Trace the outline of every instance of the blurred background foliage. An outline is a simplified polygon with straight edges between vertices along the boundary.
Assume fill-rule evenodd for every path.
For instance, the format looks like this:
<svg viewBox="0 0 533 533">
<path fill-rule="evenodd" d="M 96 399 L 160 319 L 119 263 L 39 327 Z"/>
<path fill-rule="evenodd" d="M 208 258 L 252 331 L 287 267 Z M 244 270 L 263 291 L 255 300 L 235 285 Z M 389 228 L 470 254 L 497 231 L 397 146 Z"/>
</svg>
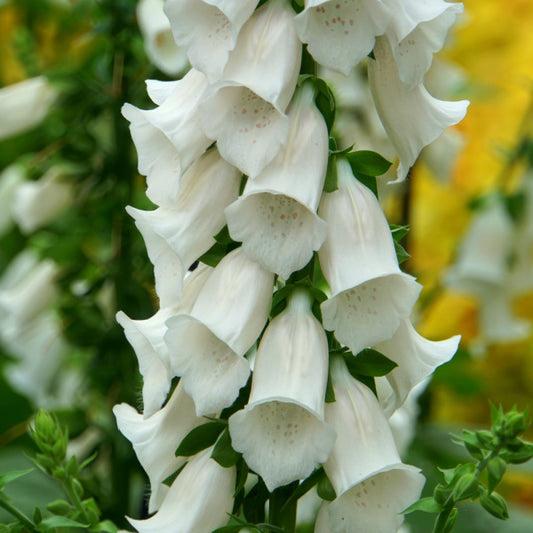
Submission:
<svg viewBox="0 0 533 533">
<path fill-rule="evenodd" d="M 68 179 L 77 190 L 71 206 L 44 227 L 28 234 L 15 227 L 0 238 L 0 274 L 20 251 L 28 249 L 58 264 L 60 296 L 53 308 L 70 351 L 66 366 L 81 376 L 72 406 L 54 409 L 60 421 L 68 426 L 73 449 L 85 457 L 98 450 L 98 459 L 86 470 L 85 486 L 98 500 L 105 517 L 125 526 L 123 514 L 140 516 L 144 495 L 144 477 L 128 442 L 117 432 L 110 408 L 122 401 L 138 406 L 141 383 L 134 354 L 113 316 L 120 308 L 136 319 L 149 317 L 155 309 L 152 270 L 140 236 L 123 209 L 128 203 L 146 209 L 145 182 L 138 174 L 127 124 L 119 112 L 124 101 L 148 108 L 144 87 L 145 78 L 169 79 L 148 62 L 135 17 L 136 0 L 21 0 L 0 2 L 0 87 L 45 73 L 60 93 L 45 122 L 39 127 L 0 141 L 0 171 L 17 161 L 23 165 L 28 180 L 36 180 L 55 165 L 69 163 Z M 523 410 L 533 399 L 533 335 L 515 342 L 485 344 L 481 350 L 473 345 L 479 337 L 479 304 L 474 297 L 446 288 L 442 279 L 457 255 L 458 246 L 473 215 L 472 202 L 491 191 L 513 192 L 531 165 L 531 153 L 522 146 L 533 134 L 533 40 L 529 37 L 533 23 L 533 6 L 529 0 L 464 0 L 466 14 L 440 58 L 461 68 L 463 81 L 452 96 L 472 100 L 466 119 L 457 127 L 465 141 L 448 182 L 436 181 L 429 166 L 420 161 L 411 172 L 409 189 L 399 202 L 404 206 L 390 214 L 411 226 L 405 245 L 412 257 L 403 266 L 424 285 L 417 329 L 428 338 L 441 339 L 460 333 L 464 338 L 456 358 L 438 370 L 428 390 L 420 397 L 421 419 L 407 460 L 422 467 L 432 488 L 438 480 L 436 465 L 447 468 L 465 459 L 460 448 L 451 443 L 447 432 L 458 427 L 485 427 L 491 423 L 487 398 L 508 409 L 515 404 Z M 0 377 L 0 472 L 27 468 L 29 463 L 21 451 L 34 449 L 26 428 L 38 406 Z M 473 507 L 461 514 L 456 531 L 518 533 L 533 530 L 533 473 L 528 465 L 511 469 L 500 492 L 515 505 L 510 523 L 501 523 Z M 58 489 L 38 471 L 14 483 L 7 491 L 26 512 L 57 497 Z M 533 324 L 533 292 L 512 301 L 515 314 Z M 432 517 L 416 513 L 409 518 L 414 533 L 429 531 Z M 17 360 L 7 350 L 0 358 L 3 370 Z"/>
</svg>

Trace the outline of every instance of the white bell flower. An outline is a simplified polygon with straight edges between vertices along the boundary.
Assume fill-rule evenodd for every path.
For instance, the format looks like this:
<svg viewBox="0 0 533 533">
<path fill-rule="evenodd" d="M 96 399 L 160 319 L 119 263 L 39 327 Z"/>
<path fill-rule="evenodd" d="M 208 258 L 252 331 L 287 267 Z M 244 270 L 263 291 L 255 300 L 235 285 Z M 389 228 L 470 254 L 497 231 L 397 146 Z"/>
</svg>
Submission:
<svg viewBox="0 0 533 533">
<path fill-rule="evenodd" d="M 52 87 L 44 76 L 39 76 L 0 88 L 0 122 L 0 140 L 13 136 L 31 129 L 39 125 L 44 119 L 57 97 L 57 91 Z"/>
<path fill-rule="evenodd" d="M 347 346 L 356 354 L 362 349 L 390 338 L 398 328 L 402 319 L 409 316 L 422 287 L 412 277 L 400 271 L 389 226 L 377 199 L 371 191 L 354 178 L 349 163 L 342 159 L 337 162 L 339 190 L 323 195 L 318 214 L 328 223 L 329 233 L 318 254 L 322 270 L 331 290 L 331 297 L 321 304 L 324 325 L 327 330 L 333 330 L 339 342 Z"/>
<path fill-rule="evenodd" d="M 136 12 L 138 22 L 144 41 L 146 52 L 151 62 L 159 69 L 167 75 L 175 75 L 180 73 L 187 69 L 188 65 L 188 59 L 185 50 L 177 46 L 174 40 L 169 20 L 163 10 L 164 4 L 164 0 L 140 0 L 137 5 Z"/>
<path fill-rule="evenodd" d="M 488 204 L 474 213 L 469 226 L 461 242 L 455 264 L 447 271 L 445 279 L 447 285 L 454 289 L 471 293 L 478 296 L 482 295 L 491 287 L 504 283 L 509 268 L 508 261 L 512 248 L 514 232 L 514 224 L 503 203 L 497 198 L 489 199 Z"/>
<path fill-rule="evenodd" d="M 210 533 L 215 529 L 224 526 L 227 522 L 233 506 L 233 494 L 235 489 L 236 467 L 224 468 L 211 458 L 212 447 L 193 457 L 187 464 L 174 481 L 167 493 L 157 513 L 146 520 L 136 520 L 127 518 L 131 525 L 140 533 Z"/>
<path fill-rule="evenodd" d="M 194 400 L 198 416 L 216 412 L 233 403 L 240 389 L 247 381 L 250 371 L 250 364 L 243 356 L 257 339 L 267 320 L 271 302 L 273 283 L 273 275 L 265 270 L 258 264 L 249 260 L 240 248 L 226 255 L 215 268 L 202 288 L 189 314 L 174 316 L 167 321 L 168 330 L 165 336 L 169 351 L 171 369 L 175 375 L 181 376 L 185 390 Z"/>
<path fill-rule="evenodd" d="M 4 169 L 0 174 L 0 236 L 2 236 L 9 231 L 13 221 L 11 211 L 14 198 L 18 187 L 25 179 L 25 174 L 24 170 L 21 166 L 14 164 Z"/>
<path fill-rule="evenodd" d="M 219 80 L 228 58 L 228 54 L 235 46 L 237 38 L 242 27 L 252 14 L 259 0 L 240 0 L 236 2 L 232 0 L 166 0 L 165 11 L 170 21 L 175 41 L 180 46 L 185 48 L 192 66 L 206 75 L 211 82 Z"/>
<path fill-rule="evenodd" d="M 442 48 L 450 28 L 456 22 L 457 16 L 465 10 L 462 3 L 450 3 L 443 0 L 426 0 L 422 2 L 415 0 L 402 1 L 394 0 L 383 0 L 392 13 L 391 22 L 386 32 L 399 72 L 399 77 L 409 90 L 423 82 L 424 76 L 431 66 L 434 54 Z"/>
<path fill-rule="evenodd" d="M 323 187 L 327 167 L 328 147 L 328 134 L 324 119 L 313 103 L 314 89 L 307 84 L 298 93 L 289 110 L 288 115 L 291 126 L 288 140 L 271 163 L 257 177 L 248 180 L 244 193 L 238 200 L 226 208 L 225 213 L 230 234 L 234 240 L 243 242 L 243 249 L 248 256 L 268 270 L 274 272 L 286 280 L 293 271 L 303 268 L 310 260 L 314 250 L 318 250 L 326 237 L 327 226 L 316 214 Z"/>
<path fill-rule="evenodd" d="M 403 520 L 401 511 L 418 499 L 424 483 L 424 478 L 419 469 L 401 462 L 390 427 L 377 399 L 369 388 L 351 377 L 341 357 L 334 357 L 330 366 L 336 401 L 325 405 L 326 420 L 337 431 L 337 440 L 328 461 L 323 466 L 335 490 L 337 498 L 325 506 L 327 515 L 327 525 L 332 533 L 343 533 L 349 531 L 391 533 L 399 528 Z"/>
<path fill-rule="evenodd" d="M 266 3 L 256 11 L 241 30 L 235 49 L 231 52 L 220 81 L 209 88 L 200 107 L 200 117 L 203 130 L 208 137 L 215 140 L 222 156 L 249 176 L 257 176 L 274 157 L 287 138 L 289 127 L 288 119 L 284 113 L 292 97 L 297 81 L 301 59 L 301 45 L 295 32 L 293 22 L 294 12 L 285 1 L 275 0 Z"/>
<path fill-rule="evenodd" d="M 212 269 L 206 265 L 200 265 L 192 272 L 186 273 L 182 299 L 171 306 L 161 308 L 150 318 L 143 320 L 133 320 L 121 311 L 116 315 L 116 320 L 124 329 L 125 336 L 133 348 L 138 360 L 140 373 L 143 377 L 143 387 L 142 394 L 144 407 L 143 412 L 145 418 L 154 414 L 162 405 L 170 388 L 172 375 L 170 371 L 168 351 L 164 339 L 167 328 L 165 323 L 168 318 L 177 314 L 190 311 L 199 292 L 210 273 Z"/>
<path fill-rule="evenodd" d="M 164 85 L 157 84 L 156 95 L 161 97 L 161 86 L 166 88 L 165 98 L 159 101 L 159 106 L 151 110 L 141 110 L 129 104 L 123 105 L 122 114 L 130 123 L 130 132 L 138 153 L 138 172 L 147 177 L 147 197 L 158 205 L 165 206 L 171 204 L 175 199 L 179 190 L 181 176 L 187 169 L 205 150 L 212 143 L 201 131 L 198 115 L 198 106 L 208 85 L 205 76 L 200 72 L 192 69 L 181 80 Z"/>
<path fill-rule="evenodd" d="M 306 291 L 296 289 L 291 296 L 286 310 L 272 320 L 263 335 L 256 357 L 249 401 L 245 409 L 237 412 L 229 420 L 229 429 L 234 449 L 242 453 L 248 465 L 262 477 L 269 491 L 296 480 L 306 478 L 318 464 L 327 461 L 335 440 L 335 433 L 324 421 L 324 399 L 328 375 L 328 343 L 322 326 L 311 313 L 309 296 Z"/>
<path fill-rule="evenodd" d="M 397 172 L 398 180 L 403 180 L 422 149 L 440 136 L 446 127 L 456 124 L 464 118 L 469 102 L 465 100 L 454 102 L 438 100 L 432 97 L 421 83 L 412 88 L 408 88 L 399 77 L 399 73 L 389 41 L 384 37 L 377 37 L 374 49 L 375 60 L 368 61 L 369 80 L 375 104 L 384 127 L 401 160 Z"/>
<path fill-rule="evenodd" d="M 113 410 L 119 430 L 132 444 L 138 459 L 149 478 L 151 491 L 148 511 L 152 513 L 158 509 L 168 491 L 168 487 L 162 482 L 181 467 L 187 460 L 183 457 L 176 457 L 175 452 L 183 438 L 195 427 L 207 421 L 196 416 L 192 399 L 185 392 L 179 383 L 165 406 L 147 418 L 140 414 L 132 407 L 125 403 L 114 406 Z"/>
<path fill-rule="evenodd" d="M 215 148 L 205 153 L 183 176 L 180 190 L 174 202 L 166 207 L 160 207 L 153 211 L 143 211 L 128 206 L 127 211 L 135 220 L 136 225 L 144 238 L 150 260 L 154 264 L 156 290 L 163 308 L 181 298 L 183 277 L 191 265 L 215 243 L 214 237 L 225 225 L 224 209 L 238 197 L 241 174 L 237 169 L 226 162 Z"/>
<path fill-rule="evenodd" d="M 388 415 L 402 405 L 415 386 L 422 382 L 432 374 L 437 367 L 450 360 L 456 352 L 460 339 L 459 335 L 440 341 L 431 341 L 418 334 L 408 319 L 403 319 L 393 337 L 374 346 L 374 348 L 398 364 L 386 377 L 390 384 L 394 394 L 387 399 L 383 399 L 382 403 Z"/>
<path fill-rule="evenodd" d="M 23 233 L 28 234 L 33 232 L 51 222 L 59 213 L 72 204 L 74 193 L 73 184 L 64 180 L 65 176 L 64 171 L 61 167 L 52 167 L 37 181 L 26 181 L 18 186 L 15 192 L 11 209 L 11 214 Z"/>
<path fill-rule="evenodd" d="M 377 35 L 383 34 L 390 22 L 391 14 L 388 7 L 383 0 L 305 0 L 305 9 L 296 17 L 295 22 L 298 34 L 302 42 L 307 43 L 309 52 L 319 64 L 341 72 L 346 75 L 371 52 Z"/>
</svg>

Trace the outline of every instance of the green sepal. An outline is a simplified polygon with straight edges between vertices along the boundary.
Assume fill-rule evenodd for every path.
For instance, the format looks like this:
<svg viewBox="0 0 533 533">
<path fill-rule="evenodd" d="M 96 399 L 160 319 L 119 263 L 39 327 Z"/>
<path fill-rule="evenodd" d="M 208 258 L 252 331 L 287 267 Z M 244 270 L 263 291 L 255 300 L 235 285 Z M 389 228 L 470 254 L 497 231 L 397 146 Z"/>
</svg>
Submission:
<svg viewBox="0 0 533 533">
<path fill-rule="evenodd" d="M 488 483 L 488 487 L 489 493 L 493 491 L 500 482 L 505 472 L 506 468 L 506 462 L 500 457 L 493 457 L 487 462 Z"/>
<path fill-rule="evenodd" d="M 442 510 L 442 506 L 432 497 L 426 497 L 419 500 L 411 505 L 401 512 L 401 514 L 408 514 L 413 512 L 418 511 L 429 513 L 440 513 Z"/>
<path fill-rule="evenodd" d="M 398 364 L 385 356 L 385 355 L 378 351 L 373 349 L 367 348 L 358 353 L 355 357 L 349 352 L 343 354 L 345 362 L 352 376 L 362 376 L 381 377 L 386 375 L 399 365 Z"/>
<path fill-rule="evenodd" d="M 95 530 L 96 531 L 100 533 L 118 533 L 119 529 L 118 528 L 114 523 L 109 520 L 105 520 L 98 523 Z"/>
<path fill-rule="evenodd" d="M 56 500 L 45 505 L 47 510 L 56 515 L 64 516 L 69 514 L 74 509 L 70 503 L 64 500 Z"/>
<path fill-rule="evenodd" d="M 304 83 L 308 82 L 312 83 L 315 89 L 315 105 L 324 118 L 329 133 L 331 131 L 335 119 L 336 107 L 335 98 L 326 81 L 311 74 L 303 74 L 298 77 L 298 86 L 302 86 Z"/>
<path fill-rule="evenodd" d="M 327 501 L 333 501 L 336 497 L 336 493 L 334 488 L 325 472 L 323 471 L 321 476 L 317 484 L 317 492 L 320 498 Z"/>
<path fill-rule="evenodd" d="M 470 474 L 466 474 L 460 477 L 455 484 L 452 494 L 453 500 L 456 502 L 466 499 L 475 497 L 479 495 L 479 483 L 475 474 L 471 473 Z"/>
<path fill-rule="evenodd" d="M 52 516 L 45 519 L 39 524 L 39 528 L 58 528 L 69 527 L 86 528 L 90 526 L 88 524 L 84 524 L 70 518 L 56 515 L 57 516 Z"/>
<path fill-rule="evenodd" d="M 222 431 L 226 428 L 227 422 L 222 420 L 217 421 L 211 421 L 194 428 L 185 436 L 176 450 L 175 455 L 178 456 L 192 456 L 214 444 Z"/>
<path fill-rule="evenodd" d="M 186 461 L 184 464 L 180 466 L 177 470 L 164 479 L 162 483 L 169 487 L 170 487 L 175 480 L 188 463 Z"/>
<path fill-rule="evenodd" d="M 391 165 L 391 163 L 378 153 L 370 150 L 359 150 L 344 155 L 349 162 L 354 174 L 360 174 L 369 177 L 374 177 L 382 175 L 387 172 Z"/>
</svg>

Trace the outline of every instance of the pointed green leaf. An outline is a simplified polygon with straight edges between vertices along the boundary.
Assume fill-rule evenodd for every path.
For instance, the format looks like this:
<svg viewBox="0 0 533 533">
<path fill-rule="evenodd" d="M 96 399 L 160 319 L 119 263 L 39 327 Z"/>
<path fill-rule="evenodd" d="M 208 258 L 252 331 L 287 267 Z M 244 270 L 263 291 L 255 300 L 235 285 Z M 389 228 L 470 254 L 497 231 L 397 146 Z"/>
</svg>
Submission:
<svg viewBox="0 0 533 533">
<path fill-rule="evenodd" d="M 383 175 L 391 167 L 391 162 L 387 161 L 383 156 L 375 152 L 367 150 L 359 150 L 348 154 L 346 156 L 354 172 L 357 173 L 372 177 Z"/>
<path fill-rule="evenodd" d="M 435 501 L 433 497 L 425 497 L 414 503 L 401 512 L 403 514 L 408 514 L 413 512 L 418 511 L 429 513 L 438 513 L 442 511 L 442 506 Z"/>
<path fill-rule="evenodd" d="M 234 450 L 232 446 L 231 439 L 227 426 L 218 439 L 214 447 L 211 457 L 212 458 L 223 467 L 228 468 L 236 465 L 242 455 Z"/>
<path fill-rule="evenodd" d="M 216 442 L 217 438 L 226 426 L 226 422 L 221 420 L 217 422 L 209 422 L 196 427 L 189 432 L 180 443 L 175 453 L 176 456 L 191 456 L 207 448 Z"/>
<path fill-rule="evenodd" d="M 378 351 L 373 349 L 364 349 L 355 356 L 347 353 L 344 357 L 348 369 L 352 375 L 363 375 L 375 377 L 379 377 L 384 376 L 398 366 L 395 362 L 386 357 L 385 355 Z"/>
</svg>

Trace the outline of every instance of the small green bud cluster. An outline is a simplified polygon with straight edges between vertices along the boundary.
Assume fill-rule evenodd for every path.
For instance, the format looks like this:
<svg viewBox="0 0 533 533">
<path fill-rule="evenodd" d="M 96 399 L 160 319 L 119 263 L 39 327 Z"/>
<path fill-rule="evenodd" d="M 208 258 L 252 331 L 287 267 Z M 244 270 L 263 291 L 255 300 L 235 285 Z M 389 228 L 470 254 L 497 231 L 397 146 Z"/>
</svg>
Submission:
<svg viewBox="0 0 533 533">
<path fill-rule="evenodd" d="M 483 508 L 492 515 L 503 520 L 508 519 L 509 515 L 506 502 L 502 496 L 494 491 L 501 481 L 508 465 L 524 463 L 533 457 L 533 444 L 519 438 L 531 424 L 528 415 L 528 410 L 521 412 L 514 407 L 505 414 L 502 408 L 491 407 L 492 426 L 490 430 L 481 430 L 475 431 L 463 430 L 461 435 L 454 435 L 454 442 L 464 446 L 475 461 L 458 465 L 454 469 L 442 470 L 444 481 L 436 486 L 432 496 L 423 498 L 406 509 L 405 513 L 420 511 L 438 514 L 432 533 L 448 533 L 454 526 L 458 515 L 457 503 L 464 500 L 479 501 Z"/>
</svg>

